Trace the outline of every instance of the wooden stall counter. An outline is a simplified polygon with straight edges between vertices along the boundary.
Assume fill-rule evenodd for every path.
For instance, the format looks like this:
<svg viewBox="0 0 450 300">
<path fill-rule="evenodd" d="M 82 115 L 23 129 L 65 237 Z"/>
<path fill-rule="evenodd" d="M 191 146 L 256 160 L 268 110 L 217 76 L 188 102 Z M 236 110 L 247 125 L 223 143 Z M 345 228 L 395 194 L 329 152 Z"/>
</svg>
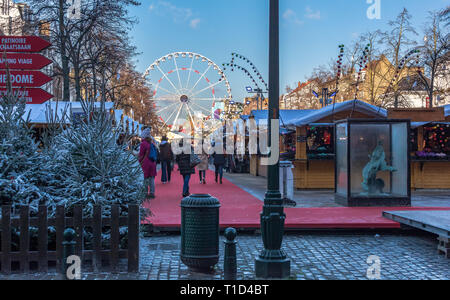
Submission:
<svg viewBox="0 0 450 300">
<path fill-rule="evenodd" d="M 298 159 L 294 161 L 294 171 L 295 189 L 334 189 L 335 172 L 334 171 L 334 160 L 316 160 Z"/>
<path fill-rule="evenodd" d="M 430 160 L 426 161 L 411 161 L 411 189 L 450 189 L 450 161 L 435 161 Z"/>
<path fill-rule="evenodd" d="M 267 166 L 261 165 L 261 157 L 258 155 L 251 155 L 250 158 L 250 174 L 254 176 L 268 177 L 267 176 L 267 170 L 268 170 Z"/>
</svg>

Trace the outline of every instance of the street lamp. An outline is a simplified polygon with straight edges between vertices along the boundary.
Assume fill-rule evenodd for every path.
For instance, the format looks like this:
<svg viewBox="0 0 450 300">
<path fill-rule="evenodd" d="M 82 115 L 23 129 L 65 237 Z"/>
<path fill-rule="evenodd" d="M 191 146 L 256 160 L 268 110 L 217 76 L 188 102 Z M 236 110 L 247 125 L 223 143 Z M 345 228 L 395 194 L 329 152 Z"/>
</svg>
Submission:
<svg viewBox="0 0 450 300">
<path fill-rule="evenodd" d="M 255 274 L 257 278 L 270 279 L 277 279 L 288 278 L 290 274 L 290 261 L 285 253 L 281 248 L 284 231 L 284 225 L 286 216 L 283 207 L 283 202 L 279 187 L 279 161 L 277 164 L 268 166 L 268 189 L 265 196 L 263 210 L 261 214 L 261 232 L 264 245 L 264 249 L 255 262 Z M 279 17 L 279 0 L 270 0 L 270 27 L 269 50 L 269 120 L 268 124 L 271 124 L 271 119 L 279 120 Z M 269 125 L 269 148 L 271 145 L 271 138 L 272 134 L 277 135 L 279 141 L 279 132 L 273 131 Z"/>
</svg>

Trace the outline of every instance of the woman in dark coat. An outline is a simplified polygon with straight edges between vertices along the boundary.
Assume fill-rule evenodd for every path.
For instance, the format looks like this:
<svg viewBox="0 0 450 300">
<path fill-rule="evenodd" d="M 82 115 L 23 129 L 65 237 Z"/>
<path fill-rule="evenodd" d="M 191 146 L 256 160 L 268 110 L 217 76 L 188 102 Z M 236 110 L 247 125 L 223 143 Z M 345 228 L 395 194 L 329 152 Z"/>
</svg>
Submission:
<svg viewBox="0 0 450 300">
<path fill-rule="evenodd" d="M 195 166 L 193 169 L 191 166 L 191 154 L 185 154 L 183 153 L 176 156 L 176 161 L 178 165 L 180 173 L 183 177 L 184 184 L 183 185 L 183 197 L 186 197 L 190 195 L 189 190 L 189 182 L 192 174 L 195 174 Z"/>
</svg>

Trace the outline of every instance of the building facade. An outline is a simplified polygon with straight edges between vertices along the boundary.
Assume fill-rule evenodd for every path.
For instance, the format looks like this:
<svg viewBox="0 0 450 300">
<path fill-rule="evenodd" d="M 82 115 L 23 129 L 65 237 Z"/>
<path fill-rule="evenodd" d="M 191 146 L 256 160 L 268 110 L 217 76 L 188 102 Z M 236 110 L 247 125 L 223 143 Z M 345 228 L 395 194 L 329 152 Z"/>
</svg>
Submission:
<svg viewBox="0 0 450 300">
<path fill-rule="evenodd" d="M 12 0 L 0 0 L 0 35 L 16 36 L 17 35 L 25 35 L 30 32 L 31 28 L 30 24 L 32 16 L 31 11 L 27 5 L 23 3 L 16 3 Z"/>
<path fill-rule="evenodd" d="M 337 94 L 326 101 L 338 103 L 352 99 L 358 99 L 373 105 L 387 107 L 393 106 L 397 100 L 400 107 L 422 107 L 426 106 L 426 95 L 423 86 L 420 82 L 413 83 L 421 79 L 411 80 L 412 77 L 416 78 L 419 70 L 423 73 L 423 68 L 419 69 L 416 67 L 405 67 L 398 73 L 396 67 L 383 54 L 379 59 L 369 62 L 366 68 L 359 72 L 352 70 L 340 78 L 338 85 L 335 77 L 325 81 L 320 78 L 315 78 L 303 83 L 299 82 L 297 88 L 283 95 L 280 107 L 284 109 L 320 109 L 322 105 L 319 98 L 322 98 L 322 90 L 327 88 L 330 95 L 337 90 Z M 448 67 L 444 67 L 437 79 L 435 85 L 442 87 L 438 90 L 447 90 L 447 96 L 449 83 L 448 72 Z M 439 99 L 446 98 L 443 94 Z"/>
</svg>

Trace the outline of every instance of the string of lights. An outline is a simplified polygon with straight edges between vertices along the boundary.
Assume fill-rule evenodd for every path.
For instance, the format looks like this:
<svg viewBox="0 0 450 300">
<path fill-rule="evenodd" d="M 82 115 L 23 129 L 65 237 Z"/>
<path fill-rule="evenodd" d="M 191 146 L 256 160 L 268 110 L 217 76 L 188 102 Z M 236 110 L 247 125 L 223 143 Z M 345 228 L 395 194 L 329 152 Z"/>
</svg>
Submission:
<svg viewBox="0 0 450 300">
<path fill-rule="evenodd" d="M 338 57 L 337 65 L 336 78 L 336 90 L 330 93 L 328 89 L 329 88 L 323 88 L 322 91 L 322 98 L 320 98 L 319 93 L 313 90 L 312 92 L 315 97 L 319 100 L 323 107 L 327 106 L 327 105 L 331 104 L 331 100 L 333 100 L 334 105 L 335 103 L 337 93 L 338 95 L 339 89 L 339 84 L 342 72 L 342 63 L 344 55 L 344 45 L 339 45 L 339 49 L 340 49 Z M 334 107 L 333 105 L 333 109 L 334 111 Z M 334 96 L 334 101 L 333 99 Z"/>
<path fill-rule="evenodd" d="M 367 66 L 369 51 L 371 44 L 367 44 L 360 59 L 359 66 L 359 71 L 357 76 L 357 80 L 355 90 L 355 98 L 353 99 L 357 100 L 358 99 L 359 91 L 359 84 L 361 83 L 361 79 L 362 71 L 366 69 L 367 69 L 368 65 Z"/>
<path fill-rule="evenodd" d="M 334 104 L 336 101 L 336 97 L 339 92 L 339 85 L 342 73 L 342 68 L 344 53 L 345 45 L 343 44 L 341 45 L 339 45 L 339 54 L 337 63 L 337 67 L 336 86 L 336 91 L 334 95 Z"/>
<path fill-rule="evenodd" d="M 230 63 L 226 63 L 222 64 L 224 72 L 229 67 L 233 73 L 236 69 L 242 71 L 253 83 L 256 89 L 252 88 L 252 91 L 248 92 L 255 92 L 259 94 L 261 98 L 264 98 L 263 94 L 268 92 L 268 85 L 260 72 L 252 62 L 246 57 L 240 54 L 233 52 L 231 55 L 231 59 Z M 234 62 L 239 59 L 248 64 L 248 67 L 247 67 Z M 239 104 L 233 101 L 229 101 L 230 105 L 236 106 L 240 106 Z M 229 112 L 233 111 L 232 115 L 236 113 L 237 109 L 232 109 L 231 107 L 227 109 Z M 262 89 L 261 86 L 265 86 L 265 90 Z"/>
<path fill-rule="evenodd" d="M 402 72 L 409 62 L 414 61 L 416 66 L 418 67 L 418 72 L 420 73 L 421 72 L 419 67 L 421 51 L 422 47 L 421 46 L 413 49 L 408 52 L 400 61 L 399 65 L 396 69 L 395 73 L 388 86 L 381 100 L 380 107 L 384 102 L 388 96 L 390 91 L 391 91 L 400 78 Z M 415 55 L 415 56 L 412 60 L 411 57 Z"/>
<path fill-rule="evenodd" d="M 257 77 L 262 83 L 265 87 L 265 90 L 268 91 L 268 85 L 264 79 L 262 75 L 253 63 L 246 57 L 240 54 L 236 53 L 232 53 L 232 63 L 234 63 L 234 59 L 237 58 L 238 58 L 249 64 L 252 70 Z"/>
<path fill-rule="evenodd" d="M 226 63 L 221 65 L 225 66 L 223 67 L 224 71 L 225 71 L 227 67 L 231 68 L 232 73 L 234 70 L 235 69 L 241 70 L 251 79 L 253 83 L 257 88 L 258 90 L 262 89 L 260 87 L 253 76 L 252 75 L 246 68 L 236 64 L 232 63 Z"/>
</svg>

